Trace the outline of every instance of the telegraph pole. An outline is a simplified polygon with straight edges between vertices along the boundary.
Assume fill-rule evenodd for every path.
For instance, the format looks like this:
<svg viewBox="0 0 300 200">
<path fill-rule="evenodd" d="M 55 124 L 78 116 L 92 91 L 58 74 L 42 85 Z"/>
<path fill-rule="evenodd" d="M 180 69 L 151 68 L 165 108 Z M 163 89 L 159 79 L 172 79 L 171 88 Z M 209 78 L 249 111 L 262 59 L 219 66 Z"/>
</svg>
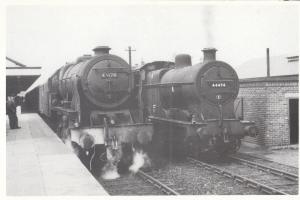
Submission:
<svg viewBox="0 0 300 200">
<path fill-rule="evenodd" d="M 267 77 L 270 77 L 270 61 L 269 48 L 266 49 L 267 64 Z"/>
<path fill-rule="evenodd" d="M 124 50 L 129 52 L 129 64 L 131 68 L 132 66 L 131 57 L 131 53 L 132 51 L 136 51 L 137 50 L 133 50 L 131 47 L 130 45 L 127 50 Z"/>
</svg>

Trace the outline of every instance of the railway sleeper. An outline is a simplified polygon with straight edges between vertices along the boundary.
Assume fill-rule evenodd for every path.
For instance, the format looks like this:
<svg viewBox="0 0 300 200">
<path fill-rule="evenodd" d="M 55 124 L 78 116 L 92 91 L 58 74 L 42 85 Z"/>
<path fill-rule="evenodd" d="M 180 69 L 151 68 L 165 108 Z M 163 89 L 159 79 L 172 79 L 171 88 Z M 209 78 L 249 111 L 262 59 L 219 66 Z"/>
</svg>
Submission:
<svg viewBox="0 0 300 200">
<path fill-rule="evenodd" d="M 234 176 L 233 178 L 235 182 L 243 183 L 244 181 L 245 180 L 237 176 Z"/>
<path fill-rule="evenodd" d="M 251 188 L 258 189 L 260 191 L 261 190 L 261 186 L 255 183 L 245 180 L 244 181 L 246 186 Z"/>
<path fill-rule="evenodd" d="M 243 164 L 247 164 L 245 165 L 256 168 L 261 170 L 264 171 L 271 173 L 275 175 L 281 176 L 294 181 L 298 181 L 298 176 L 294 174 L 289 173 L 281 171 L 282 170 L 275 169 L 271 167 L 266 166 L 256 163 L 254 163 L 250 161 L 240 158 L 233 156 L 229 156 L 232 158 L 238 161 Z"/>
<path fill-rule="evenodd" d="M 250 180 L 246 178 L 236 174 L 229 172 L 225 170 L 223 170 L 215 166 L 211 166 L 212 170 L 218 174 L 222 174 L 223 176 L 225 171 L 227 175 L 228 174 L 231 174 L 230 178 L 236 179 L 237 177 L 241 180 L 243 180 L 242 182 L 246 183 L 246 186 L 251 187 L 252 187 L 255 189 L 261 189 L 259 190 L 267 193 L 269 194 L 277 194 L 288 195 L 287 193 L 283 192 L 265 185 L 263 184 L 257 183 L 256 181 Z M 193 163 L 201 163 L 203 162 L 199 161 L 192 159 L 188 159 Z M 203 163 L 208 166 L 210 165 L 208 164 L 207 164 Z M 271 193 L 270 192 L 271 190 Z"/>
</svg>

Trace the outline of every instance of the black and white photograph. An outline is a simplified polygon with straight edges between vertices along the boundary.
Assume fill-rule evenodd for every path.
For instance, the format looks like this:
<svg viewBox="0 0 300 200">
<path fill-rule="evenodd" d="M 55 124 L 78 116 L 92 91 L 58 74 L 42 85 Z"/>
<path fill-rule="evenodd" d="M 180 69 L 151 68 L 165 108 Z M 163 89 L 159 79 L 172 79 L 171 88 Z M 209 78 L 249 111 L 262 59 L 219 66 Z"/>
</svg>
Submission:
<svg viewBox="0 0 300 200">
<path fill-rule="evenodd" d="M 230 198 L 254 198 L 258 195 L 287 195 L 293 199 L 299 195 L 299 148 L 299 19 L 300 3 L 296 1 L 180 1 L 145 0 L 137 1 L 72 1 L 6 0 L 1 6 L 2 60 L 6 67 L 2 74 L 6 76 L 6 83 L 1 84 L 1 93 L 6 99 L 6 114 L 1 121 L 3 129 L 2 158 L 1 170 L 3 174 L 1 189 L 4 197 L 54 197 L 83 196 L 101 198 L 115 196 L 128 198 L 136 196 L 161 198 L 166 195 L 202 198 L 226 196 Z"/>
</svg>

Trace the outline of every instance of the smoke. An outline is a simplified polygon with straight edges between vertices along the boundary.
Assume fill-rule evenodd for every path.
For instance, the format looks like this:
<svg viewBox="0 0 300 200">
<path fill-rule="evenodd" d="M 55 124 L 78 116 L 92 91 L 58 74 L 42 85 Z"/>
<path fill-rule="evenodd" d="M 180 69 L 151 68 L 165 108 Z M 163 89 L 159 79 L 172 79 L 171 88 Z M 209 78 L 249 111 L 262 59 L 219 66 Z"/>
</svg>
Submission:
<svg viewBox="0 0 300 200">
<path fill-rule="evenodd" d="M 68 148 L 77 156 L 79 156 L 79 149 L 74 147 L 72 144 L 71 140 L 68 138 L 64 141 L 64 142 L 67 147 Z"/>
<path fill-rule="evenodd" d="M 64 142 L 67 147 L 68 148 L 73 151 L 73 148 L 70 140 L 68 139 L 67 138 Z"/>
<path fill-rule="evenodd" d="M 203 15 L 203 26 L 205 34 L 205 47 L 214 47 L 214 32 L 213 28 L 214 24 L 214 14 L 213 7 L 211 6 L 205 6 L 202 11 Z"/>
<path fill-rule="evenodd" d="M 146 153 L 141 150 L 135 150 L 134 148 L 133 163 L 129 168 L 130 171 L 134 173 L 137 173 L 140 168 L 145 167 L 149 167 L 151 164 L 150 159 Z"/>
<path fill-rule="evenodd" d="M 117 170 L 117 166 L 111 162 L 108 162 L 103 168 L 102 176 L 101 176 L 103 179 L 110 180 L 119 178 L 120 176 Z"/>
<path fill-rule="evenodd" d="M 108 147 L 107 150 L 107 162 L 103 168 L 102 169 L 102 173 L 101 177 L 104 179 L 109 180 L 119 178 L 120 176 L 117 169 L 117 164 L 120 160 L 122 153 L 120 150 L 120 149 L 116 151 L 117 150 L 112 149 L 112 147 Z"/>
</svg>

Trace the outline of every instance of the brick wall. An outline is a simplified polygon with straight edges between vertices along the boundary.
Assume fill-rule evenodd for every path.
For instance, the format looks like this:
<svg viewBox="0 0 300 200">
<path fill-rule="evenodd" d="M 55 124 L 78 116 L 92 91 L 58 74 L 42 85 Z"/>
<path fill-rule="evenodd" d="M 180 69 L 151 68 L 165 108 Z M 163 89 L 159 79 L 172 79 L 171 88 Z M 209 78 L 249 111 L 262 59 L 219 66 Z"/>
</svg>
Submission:
<svg viewBox="0 0 300 200">
<path fill-rule="evenodd" d="M 248 140 L 256 143 L 260 145 L 272 146 L 277 145 L 287 145 L 290 143 L 289 138 L 290 140 L 289 121 L 289 98 L 297 98 L 298 94 L 298 76 L 294 76 L 297 77 L 294 80 L 282 78 L 282 80 L 268 78 L 267 77 L 265 81 L 261 79 L 257 80 L 253 79 L 245 81 L 246 79 L 240 81 L 240 89 L 238 97 L 243 99 L 243 110 L 244 120 L 248 120 L 255 121 L 256 125 L 259 130 L 259 135 L 255 138 L 249 138 Z"/>
</svg>

